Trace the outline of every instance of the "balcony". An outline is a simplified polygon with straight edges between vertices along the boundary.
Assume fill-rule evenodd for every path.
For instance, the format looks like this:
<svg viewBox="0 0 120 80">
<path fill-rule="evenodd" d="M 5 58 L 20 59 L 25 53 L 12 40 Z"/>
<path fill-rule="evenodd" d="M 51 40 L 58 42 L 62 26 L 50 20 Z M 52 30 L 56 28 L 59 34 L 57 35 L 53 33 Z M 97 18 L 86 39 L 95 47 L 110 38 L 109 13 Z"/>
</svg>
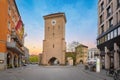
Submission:
<svg viewBox="0 0 120 80">
<path fill-rule="evenodd" d="M 18 36 L 15 30 L 13 29 L 11 33 L 11 38 L 15 40 L 15 41 L 19 43 L 20 46 L 23 46 L 23 43 Z"/>
<path fill-rule="evenodd" d="M 18 54 L 20 54 L 24 55 L 24 51 L 20 48 L 18 47 L 16 42 L 7 42 L 7 44 L 6 44 L 8 49 L 9 49 L 14 52 Z"/>
</svg>

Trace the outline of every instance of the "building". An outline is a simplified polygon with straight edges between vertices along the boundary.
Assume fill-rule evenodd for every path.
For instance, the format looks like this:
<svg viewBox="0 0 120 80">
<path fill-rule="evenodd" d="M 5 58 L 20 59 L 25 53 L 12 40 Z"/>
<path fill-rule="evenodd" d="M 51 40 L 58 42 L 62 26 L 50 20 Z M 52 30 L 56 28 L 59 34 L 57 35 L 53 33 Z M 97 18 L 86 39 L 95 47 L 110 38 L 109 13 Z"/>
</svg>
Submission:
<svg viewBox="0 0 120 80">
<path fill-rule="evenodd" d="M 87 60 L 88 54 L 87 55 L 88 51 L 88 46 L 86 46 L 82 44 L 78 45 L 75 49 L 76 57 L 76 64 L 83 63 L 81 64 L 85 64 Z"/>
<path fill-rule="evenodd" d="M 44 37 L 45 39 L 43 41 L 43 51 L 42 64 L 45 65 L 52 65 L 57 62 L 58 63 L 62 65 L 66 64 L 65 63 L 65 55 L 66 49 L 65 34 L 65 28 L 66 18 L 64 13 L 53 13 L 55 14 L 51 14 L 44 16 L 45 24 L 45 37 Z"/>
<path fill-rule="evenodd" d="M 76 59 L 76 53 L 74 52 L 66 52 L 65 55 L 65 61 L 66 65 L 71 65 L 71 60 L 73 63 L 73 65 L 75 65 Z"/>
<path fill-rule="evenodd" d="M 15 0 L 0 0 L 0 18 L 1 16 L 0 21 L 0 69 L 4 70 L 3 69 L 18 67 L 22 65 L 22 57 L 24 54 L 24 39 L 23 37 L 24 33 L 24 29 L 23 25 L 24 26 L 19 13 Z"/>
<path fill-rule="evenodd" d="M 25 47 L 24 48 L 24 55 L 22 59 L 23 59 L 24 64 L 29 64 L 29 55 L 30 57 L 29 53 L 29 49 Z"/>
<path fill-rule="evenodd" d="M 92 60 L 91 59 L 93 60 L 99 58 L 99 52 L 97 48 L 92 48 L 88 50 L 88 60 Z"/>
<path fill-rule="evenodd" d="M 120 0 L 99 0 L 98 5 L 98 33 L 97 42 L 97 46 L 100 52 L 101 58 L 101 60 L 104 59 L 104 61 L 103 65 L 105 65 L 105 69 L 108 69 L 113 67 L 115 69 L 120 67 Z"/>
<path fill-rule="evenodd" d="M 42 55 L 44 54 L 40 53 L 39 56 L 39 65 L 42 65 Z"/>
</svg>

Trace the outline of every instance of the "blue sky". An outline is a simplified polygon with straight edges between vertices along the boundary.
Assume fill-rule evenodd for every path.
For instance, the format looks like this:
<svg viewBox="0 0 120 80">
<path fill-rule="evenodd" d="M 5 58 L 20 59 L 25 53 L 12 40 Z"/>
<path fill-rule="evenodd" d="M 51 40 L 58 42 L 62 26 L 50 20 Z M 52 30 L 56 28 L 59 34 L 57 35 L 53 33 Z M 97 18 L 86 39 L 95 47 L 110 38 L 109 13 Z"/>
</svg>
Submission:
<svg viewBox="0 0 120 80">
<path fill-rule="evenodd" d="M 25 39 L 25 46 L 26 46 L 30 49 L 30 53 L 33 54 L 33 53 L 37 54 L 42 52 L 43 41 L 44 37 L 44 21 L 43 16 L 48 14 L 60 12 L 64 12 L 66 15 L 67 20 L 66 27 L 66 40 L 67 44 L 68 44 L 73 41 L 77 41 L 88 46 L 89 48 L 96 47 L 97 28 L 97 0 L 16 0 L 16 1 L 20 14 L 25 25 L 25 31 L 28 35 Z"/>
</svg>

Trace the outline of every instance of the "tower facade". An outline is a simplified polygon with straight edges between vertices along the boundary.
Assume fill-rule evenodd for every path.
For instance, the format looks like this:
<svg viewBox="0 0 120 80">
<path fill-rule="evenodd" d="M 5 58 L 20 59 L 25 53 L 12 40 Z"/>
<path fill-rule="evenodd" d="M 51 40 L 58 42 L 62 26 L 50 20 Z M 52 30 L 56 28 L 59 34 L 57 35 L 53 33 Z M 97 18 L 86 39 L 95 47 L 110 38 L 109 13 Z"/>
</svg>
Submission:
<svg viewBox="0 0 120 80">
<path fill-rule="evenodd" d="M 43 53 L 42 60 L 42 64 L 46 65 L 50 65 L 58 63 L 61 64 L 65 64 L 65 53 L 66 49 L 65 34 L 65 28 L 66 18 L 64 13 L 54 13 L 56 14 L 51 14 L 44 16 L 45 24 L 45 31 L 43 43 Z"/>
</svg>

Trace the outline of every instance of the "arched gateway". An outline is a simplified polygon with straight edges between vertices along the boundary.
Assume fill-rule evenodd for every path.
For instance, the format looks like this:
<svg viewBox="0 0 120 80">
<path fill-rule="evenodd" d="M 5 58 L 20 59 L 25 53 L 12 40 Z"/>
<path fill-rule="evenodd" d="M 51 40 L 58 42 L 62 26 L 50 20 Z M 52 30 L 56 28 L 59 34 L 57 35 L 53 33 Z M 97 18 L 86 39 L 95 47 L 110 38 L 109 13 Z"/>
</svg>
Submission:
<svg viewBox="0 0 120 80">
<path fill-rule="evenodd" d="M 50 58 L 50 60 L 48 62 L 49 65 L 58 65 L 59 64 L 59 60 L 57 58 L 54 57 Z"/>
<path fill-rule="evenodd" d="M 43 41 L 43 49 L 42 64 L 45 65 L 52 65 L 56 63 L 63 64 L 61 65 L 65 64 L 65 53 L 66 49 L 65 34 L 65 28 L 66 18 L 64 13 L 54 13 L 56 14 L 51 14 L 44 16 L 45 24 L 45 37 L 44 37 L 45 39 Z"/>
</svg>

